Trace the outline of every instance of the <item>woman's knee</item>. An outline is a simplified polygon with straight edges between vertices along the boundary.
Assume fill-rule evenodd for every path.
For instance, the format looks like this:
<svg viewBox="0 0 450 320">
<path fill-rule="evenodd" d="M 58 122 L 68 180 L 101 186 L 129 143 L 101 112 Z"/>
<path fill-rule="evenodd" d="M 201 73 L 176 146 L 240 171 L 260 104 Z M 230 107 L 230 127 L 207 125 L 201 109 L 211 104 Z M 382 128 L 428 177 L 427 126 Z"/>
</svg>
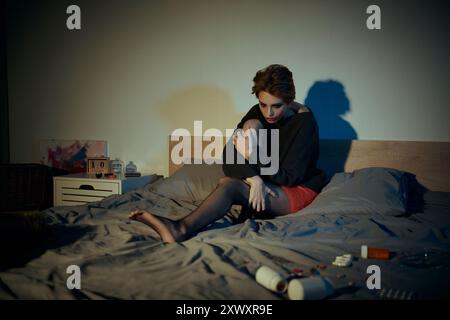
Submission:
<svg viewBox="0 0 450 320">
<path fill-rule="evenodd" d="M 240 179 L 226 176 L 219 179 L 219 187 L 223 188 L 226 192 L 231 193 L 238 191 L 244 187 L 245 183 Z"/>
<path fill-rule="evenodd" d="M 219 179 L 219 185 L 222 185 L 228 181 L 229 178 L 230 180 L 230 177 L 226 176 L 222 177 Z"/>
<path fill-rule="evenodd" d="M 219 185 L 223 186 L 224 185 L 231 185 L 236 183 L 236 181 L 240 181 L 240 179 L 235 178 L 227 176 L 225 176 L 219 179 Z"/>
</svg>

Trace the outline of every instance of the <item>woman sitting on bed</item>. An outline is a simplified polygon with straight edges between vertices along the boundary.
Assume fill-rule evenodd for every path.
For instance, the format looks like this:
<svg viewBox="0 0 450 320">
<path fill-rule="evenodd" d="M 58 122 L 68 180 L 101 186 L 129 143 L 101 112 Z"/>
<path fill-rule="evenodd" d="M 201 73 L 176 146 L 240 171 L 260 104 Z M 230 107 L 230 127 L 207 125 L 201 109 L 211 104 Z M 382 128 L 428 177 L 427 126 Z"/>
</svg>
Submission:
<svg viewBox="0 0 450 320">
<path fill-rule="evenodd" d="M 164 242 L 171 243 L 187 240 L 209 224 L 225 216 L 233 204 L 242 205 L 244 209 L 250 210 L 255 216 L 274 217 L 296 212 L 310 204 L 327 182 L 325 173 L 316 167 L 319 154 L 319 130 L 313 114 L 309 108 L 294 101 L 295 97 L 295 88 L 291 72 L 284 65 L 271 65 L 266 68 L 257 72 L 253 80 L 254 84 L 252 91 L 260 102 L 252 107 L 237 126 L 245 132 L 249 129 L 279 129 L 279 169 L 274 175 L 260 175 L 260 165 L 251 164 L 247 160 L 245 164 L 227 164 L 225 152 L 223 170 L 226 176 L 220 179 L 218 185 L 202 203 L 199 207 L 180 220 L 176 221 L 167 218 L 156 216 L 147 211 L 139 209 L 130 213 L 129 218 L 145 223 L 158 232 Z M 249 150 L 241 149 L 233 138 L 235 156 L 238 151 L 245 159 L 249 160 Z"/>
</svg>

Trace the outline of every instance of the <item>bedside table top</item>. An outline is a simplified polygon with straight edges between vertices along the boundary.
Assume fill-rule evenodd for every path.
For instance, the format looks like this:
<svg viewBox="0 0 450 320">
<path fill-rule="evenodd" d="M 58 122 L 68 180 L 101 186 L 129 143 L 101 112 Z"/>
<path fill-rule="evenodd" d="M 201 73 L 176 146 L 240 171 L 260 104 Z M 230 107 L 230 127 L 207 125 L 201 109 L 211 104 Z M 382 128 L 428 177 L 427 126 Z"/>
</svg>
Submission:
<svg viewBox="0 0 450 320">
<path fill-rule="evenodd" d="M 144 174 L 139 177 L 125 177 L 125 175 L 123 174 L 116 177 L 118 178 L 112 178 L 104 177 L 98 178 L 94 176 L 96 175 L 89 175 L 86 173 L 73 173 L 75 174 L 71 174 L 52 177 L 56 180 L 63 179 L 81 179 L 87 181 L 106 181 L 104 182 L 111 181 L 121 181 L 136 180 L 152 176 L 158 176 L 155 174 Z"/>
</svg>

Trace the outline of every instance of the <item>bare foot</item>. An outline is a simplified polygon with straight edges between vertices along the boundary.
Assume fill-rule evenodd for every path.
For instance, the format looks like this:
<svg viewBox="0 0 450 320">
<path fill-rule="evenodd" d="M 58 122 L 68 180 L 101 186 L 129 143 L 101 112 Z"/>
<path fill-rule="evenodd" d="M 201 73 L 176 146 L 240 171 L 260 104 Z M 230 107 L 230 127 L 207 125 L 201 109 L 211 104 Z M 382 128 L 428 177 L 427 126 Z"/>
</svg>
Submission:
<svg viewBox="0 0 450 320">
<path fill-rule="evenodd" d="M 183 241 L 184 239 L 185 232 L 183 232 L 181 226 L 179 222 L 164 217 L 156 216 L 145 210 L 138 209 L 131 212 L 128 217 L 131 220 L 135 220 L 143 223 L 149 226 L 155 230 L 160 236 L 164 243 L 173 243 Z"/>
</svg>

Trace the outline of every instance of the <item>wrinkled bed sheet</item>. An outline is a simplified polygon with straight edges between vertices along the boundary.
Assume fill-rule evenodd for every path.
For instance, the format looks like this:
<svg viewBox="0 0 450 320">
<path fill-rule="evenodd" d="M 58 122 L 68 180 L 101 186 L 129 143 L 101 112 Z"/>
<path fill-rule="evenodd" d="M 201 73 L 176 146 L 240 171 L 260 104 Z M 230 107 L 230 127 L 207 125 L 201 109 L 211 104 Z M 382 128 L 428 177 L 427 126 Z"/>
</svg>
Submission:
<svg viewBox="0 0 450 320">
<path fill-rule="evenodd" d="M 239 224 L 232 224 L 239 211 L 235 206 L 226 217 L 211 225 L 193 238 L 180 244 L 162 244 L 157 235 L 152 229 L 138 222 L 127 220 L 127 214 L 138 206 L 159 215 L 179 219 L 195 208 L 195 204 L 163 197 L 145 188 L 119 196 L 112 196 L 100 202 L 71 207 L 55 207 L 45 211 L 56 238 L 67 239 L 65 244 L 47 250 L 25 266 L 0 273 L 0 299 L 253 299 L 287 299 L 260 286 L 253 277 L 259 266 L 266 265 L 286 275 L 294 268 L 302 268 L 307 276 L 311 268 L 324 263 L 327 267 L 319 272 L 332 280 L 336 290 L 331 299 L 380 299 L 379 291 L 366 288 L 367 267 L 373 263 L 381 267 L 381 287 L 413 291 L 417 298 L 450 298 L 448 257 L 444 254 L 450 252 L 450 193 L 429 193 L 430 203 L 423 212 L 403 217 L 384 217 L 376 214 L 324 215 L 319 212 L 292 215 L 269 220 L 251 219 Z M 350 253 L 359 258 L 361 244 L 388 248 L 396 254 L 390 261 L 356 259 L 350 268 L 340 268 L 330 265 L 336 255 Z M 439 252 L 444 257 L 438 265 L 425 268 L 412 267 L 402 263 L 402 257 L 423 252 Z M 68 290 L 66 286 L 68 265 L 78 265 L 81 269 L 81 290 Z"/>
</svg>

